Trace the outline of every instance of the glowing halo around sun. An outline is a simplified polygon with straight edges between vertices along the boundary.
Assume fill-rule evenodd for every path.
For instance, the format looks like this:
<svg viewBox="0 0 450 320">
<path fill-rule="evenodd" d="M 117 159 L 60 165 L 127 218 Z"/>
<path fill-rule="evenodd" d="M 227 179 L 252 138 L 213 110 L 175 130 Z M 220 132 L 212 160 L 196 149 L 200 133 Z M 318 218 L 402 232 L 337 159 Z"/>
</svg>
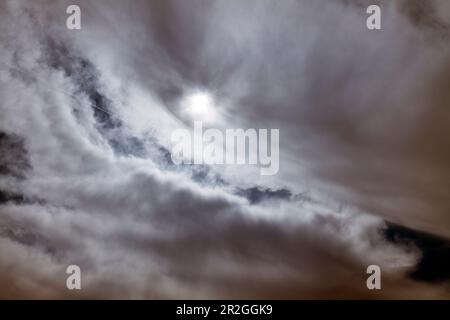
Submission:
<svg viewBox="0 0 450 320">
<path fill-rule="evenodd" d="M 218 113 L 213 96 L 207 92 L 201 91 L 197 91 L 192 93 L 185 96 L 181 103 L 182 112 L 186 115 L 193 120 L 198 121 L 208 122 L 208 123 L 216 121 L 218 116 Z"/>
</svg>

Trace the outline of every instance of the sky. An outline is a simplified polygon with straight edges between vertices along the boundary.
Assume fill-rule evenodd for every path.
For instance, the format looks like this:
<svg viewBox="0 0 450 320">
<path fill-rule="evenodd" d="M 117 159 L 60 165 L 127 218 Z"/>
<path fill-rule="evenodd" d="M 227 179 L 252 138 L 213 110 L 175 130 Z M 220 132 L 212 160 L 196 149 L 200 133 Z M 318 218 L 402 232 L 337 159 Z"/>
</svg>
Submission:
<svg viewBox="0 0 450 320">
<path fill-rule="evenodd" d="M 286 0 L 280 1 L 170 0 L 160 1 L 76 0 L 81 9 L 81 30 L 68 30 L 66 8 L 75 1 L 5 0 L 0 3 L 0 294 L 1 299 L 103 298 L 108 299 L 335 299 L 448 299 L 450 295 L 450 90 L 450 3 L 445 0 Z M 171 158 L 171 134 L 180 127 L 192 131 L 199 117 L 207 128 L 279 129 L 279 172 L 264 177 L 255 165 L 175 164 Z M 377 3 L 382 11 L 382 30 L 368 30 L 366 7 Z M 382 290 L 367 290 L 367 266 L 376 264 L 382 269 Z M 66 289 L 66 267 L 78 264 L 82 277 L 82 290 Z M 193 101 L 207 106 L 193 111 Z"/>
</svg>

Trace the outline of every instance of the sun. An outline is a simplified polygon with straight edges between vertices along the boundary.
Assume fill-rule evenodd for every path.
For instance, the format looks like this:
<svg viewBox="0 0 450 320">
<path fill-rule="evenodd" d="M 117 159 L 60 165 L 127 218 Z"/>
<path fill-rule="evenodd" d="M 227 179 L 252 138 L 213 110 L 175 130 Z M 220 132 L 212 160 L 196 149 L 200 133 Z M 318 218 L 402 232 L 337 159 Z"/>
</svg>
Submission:
<svg viewBox="0 0 450 320">
<path fill-rule="evenodd" d="M 182 103 L 183 110 L 188 116 L 194 120 L 209 122 L 215 121 L 217 116 L 217 112 L 214 99 L 212 95 L 206 92 L 199 91 L 190 94 L 185 97 Z"/>
</svg>

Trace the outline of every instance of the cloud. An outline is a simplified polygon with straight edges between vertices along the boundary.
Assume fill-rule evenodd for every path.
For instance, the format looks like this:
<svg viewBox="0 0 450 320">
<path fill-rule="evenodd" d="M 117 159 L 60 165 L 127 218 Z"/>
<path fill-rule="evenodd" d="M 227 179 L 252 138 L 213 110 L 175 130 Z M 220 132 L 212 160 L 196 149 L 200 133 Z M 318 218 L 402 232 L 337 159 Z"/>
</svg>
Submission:
<svg viewBox="0 0 450 320">
<path fill-rule="evenodd" d="M 243 3 L 225 1 L 159 2 L 80 1 L 82 12 L 82 30 L 74 32 L 65 29 L 65 2 L 51 3 L 43 0 L 30 3 L 7 1 L 1 5 L 0 90 L 2 116 L 0 120 L 1 192 L 27 201 L 2 196 L 0 210 L 0 282 L 3 298 L 360 298 L 449 297 L 445 285 L 421 283 L 407 277 L 421 256 L 418 247 L 390 242 L 382 232 L 385 219 L 443 236 L 448 236 L 447 202 L 445 196 L 448 167 L 446 112 L 446 57 L 442 42 L 429 42 L 402 5 L 387 5 L 384 32 L 372 36 L 366 28 L 361 7 L 323 1 L 299 1 Z M 167 133 L 181 125 L 190 127 L 177 108 L 178 101 L 193 87 L 213 92 L 223 115 L 218 127 L 280 127 L 282 150 L 281 174 L 272 180 L 256 179 L 243 167 L 229 171 L 214 167 L 190 166 L 177 167 L 168 161 Z M 379 264 L 383 271 L 383 292 L 369 292 L 365 285 L 367 265 Z M 73 293 L 65 288 L 65 268 L 72 263 L 82 267 L 82 291 Z M 20 170 L 21 180 L 4 173 Z"/>
</svg>

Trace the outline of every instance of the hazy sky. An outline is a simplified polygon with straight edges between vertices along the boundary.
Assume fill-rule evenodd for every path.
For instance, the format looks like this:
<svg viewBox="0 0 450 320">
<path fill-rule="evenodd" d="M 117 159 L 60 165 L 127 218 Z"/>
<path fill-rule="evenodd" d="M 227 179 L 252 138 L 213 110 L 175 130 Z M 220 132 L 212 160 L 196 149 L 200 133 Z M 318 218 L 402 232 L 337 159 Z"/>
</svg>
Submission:
<svg viewBox="0 0 450 320">
<path fill-rule="evenodd" d="M 67 30 L 65 8 L 75 1 L 3 0 L 0 7 L 0 298 L 450 298 L 450 234 L 450 2 L 443 0 L 406 0 L 376 1 L 354 0 L 287 0 L 280 1 L 196 0 L 132 1 L 80 0 L 82 30 Z M 261 177 L 256 166 L 173 165 L 170 160 L 170 134 L 179 127 L 192 128 L 192 119 L 183 111 L 183 100 L 199 90 L 213 98 L 214 117 L 207 125 L 214 128 L 276 128 L 280 130 L 280 171 L 276 176 Z M 369 291 L 366 287 L 366 267 L 374 263 L 382 268 L 382 291 Z M 382 8 L 382 31 L 366 29 L 366 7 L 375 2 Z M 78 264 L 82 271 L 82 291 L 69 291 L 66 287 L 66 266 Z"/>
</svg>

